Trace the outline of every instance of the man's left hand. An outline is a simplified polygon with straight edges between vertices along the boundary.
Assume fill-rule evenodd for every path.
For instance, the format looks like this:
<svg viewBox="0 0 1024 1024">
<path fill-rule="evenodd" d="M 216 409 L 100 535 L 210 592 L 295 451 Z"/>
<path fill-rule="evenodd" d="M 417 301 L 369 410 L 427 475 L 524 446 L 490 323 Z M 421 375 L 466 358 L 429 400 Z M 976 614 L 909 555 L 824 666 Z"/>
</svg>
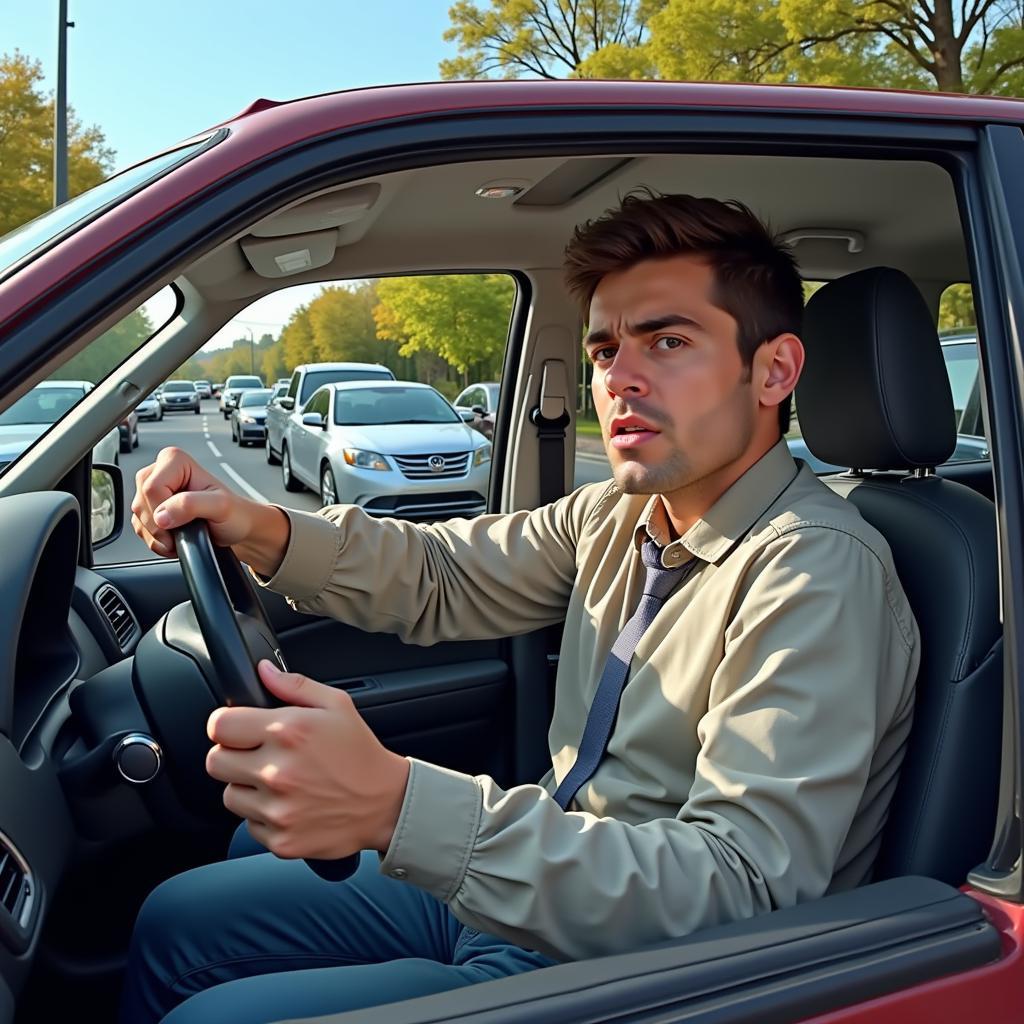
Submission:
<svg viewBox="0 0 1024 1024">
<path fill-rule="evenodd" d="M 253 837 L 281 858 L 337 859 L 365 849 L 387 851 L 402 805 L 410 768 L 406 759 L 386 749 L 364 722 L 348 694 L 295 673 L 283 672 L 264 659 L 257 668 L 266 689 L 290 706 L 272 709 L 237 707 L 216 709 L 208 720 L 208 735 L 214 744 L 206 759 L 207 774 L 225 783 L 224 804 L 232 812 L 247 819 Z"/>
</svg>

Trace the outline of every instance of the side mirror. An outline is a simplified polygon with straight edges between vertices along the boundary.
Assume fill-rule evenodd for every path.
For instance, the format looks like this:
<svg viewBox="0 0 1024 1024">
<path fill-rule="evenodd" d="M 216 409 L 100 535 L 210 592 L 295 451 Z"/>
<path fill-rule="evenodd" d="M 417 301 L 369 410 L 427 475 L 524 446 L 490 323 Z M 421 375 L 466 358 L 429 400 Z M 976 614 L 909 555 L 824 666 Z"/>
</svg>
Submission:
<svg viewBox="0 0 1024 1024">
<path fill-rule="evenodd" d="M 322 429 L 326 429 L 326 424 L 322 415 L 318 413 L 307 413 L 302 415 L 302 424 L 305 426 L 316 427 Z"/>
<path fill-rule="evenodd" d="M 482 417 L 486 415 L 486 411 L 484 407 L 479 405 L 475 405 L 471 407 L 473 413 Z"/>
<path fill-rule="evenodd" d="M 114 541 L 121 535 L 124 525 L 124 489 L 123 478 L 119 467 L 109 464 L 98 463 L 93 465 L 91 473 L 90 518 L 90 533 L 93 550 L 98 549 Z"/>
<path fill-rule="evenodd" d="M 295 400 L 293 397 L 285 396 L 279 399 L 279 402 L 282 407 L 288 410 L 294 409 L 295 404 Z"/>
<path fill-rule="evenodd" d="M 463 407 L 457 407 L 457 411 L 459 415 L 464 423 L 472 423 L 475 418 L 474 410 Z"/>
</svg>

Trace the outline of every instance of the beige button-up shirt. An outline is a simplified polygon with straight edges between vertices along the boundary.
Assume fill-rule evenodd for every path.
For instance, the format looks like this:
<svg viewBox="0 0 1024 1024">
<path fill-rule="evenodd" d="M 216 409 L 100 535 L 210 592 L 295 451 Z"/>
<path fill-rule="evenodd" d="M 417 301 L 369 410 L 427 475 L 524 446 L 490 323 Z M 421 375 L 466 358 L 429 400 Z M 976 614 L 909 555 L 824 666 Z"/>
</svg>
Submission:
<svg viewBox="0 0 1024 1024">
<path fill-rule="evenodd" d="M 918 630 L 884 539 L 847 503 L 795 462 L 781 441 L 728 490 L 683 537 L 663 546 L 663 565 L 699 559 L 697 567 L 666 601 L 638 645 L 604 759 L 566 812 L 550 796 L 571 767 L 608 653 L 639 601 L 645 575 L 638 546 L 646 531 L 666 542 L 664 510 L 659 497 L 625 495 L 613 484 L 592 484 L 540 509 L 420 526 L 394 520 L 375 521 L 354 507 L 333 506 L 315 515 L 290 511 L 291 537 L 284 561 L 267 586 L 288 596 L 294 607 L 425 645 L 444 640 L 503 637 L 565 620 L 549 741 L 553 767 L 540 782 L 503 789 L 487 776 L 472 777 L 413 759 L 405 801 L 381 870 L 444 899 L 461 922 L 562 960 L 624 951 L 859 885 L 869 878 L 909 730 L 919 652 Z"/>
</svg>

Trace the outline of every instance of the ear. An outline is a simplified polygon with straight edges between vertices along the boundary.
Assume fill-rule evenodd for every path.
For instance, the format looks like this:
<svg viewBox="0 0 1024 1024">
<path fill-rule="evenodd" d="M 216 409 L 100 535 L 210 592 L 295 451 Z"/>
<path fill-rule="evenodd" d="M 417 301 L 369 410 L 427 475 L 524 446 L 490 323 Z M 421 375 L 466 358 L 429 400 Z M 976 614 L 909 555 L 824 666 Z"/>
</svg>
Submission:
<svg viewBox="0 0 1024 1024">
<path fill-rule="evenodd" d="M 799 338 L 791 333 L 784 333 L 762 344 L 754 355 L 754 379 L 758 386 L 758 396 L 760 404 L 765 407 L 774 408 L 781 404 L 794 390 L 803 368 L 805 357 L 804 348 Z"/>
</svg>

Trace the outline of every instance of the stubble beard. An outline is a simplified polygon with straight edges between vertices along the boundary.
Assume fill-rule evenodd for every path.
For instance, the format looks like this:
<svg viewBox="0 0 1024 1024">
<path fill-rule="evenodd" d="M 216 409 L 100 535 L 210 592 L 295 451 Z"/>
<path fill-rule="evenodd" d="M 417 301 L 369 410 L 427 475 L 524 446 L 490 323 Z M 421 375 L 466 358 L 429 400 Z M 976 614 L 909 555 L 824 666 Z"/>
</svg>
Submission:
<svg viewBox="0 0 1024 1024">
<path fill-rule="evenodd" d="M 647 466 L 633 460 L 618 463 L 613 469 L 613 476 L 616 484 L 623 493 L 647 495 L 671 493 L 681 489 L 691 482 L 694 470 L 682 451 L 676 450 L 667 459 L 652 466 Z"/>
</svg>

